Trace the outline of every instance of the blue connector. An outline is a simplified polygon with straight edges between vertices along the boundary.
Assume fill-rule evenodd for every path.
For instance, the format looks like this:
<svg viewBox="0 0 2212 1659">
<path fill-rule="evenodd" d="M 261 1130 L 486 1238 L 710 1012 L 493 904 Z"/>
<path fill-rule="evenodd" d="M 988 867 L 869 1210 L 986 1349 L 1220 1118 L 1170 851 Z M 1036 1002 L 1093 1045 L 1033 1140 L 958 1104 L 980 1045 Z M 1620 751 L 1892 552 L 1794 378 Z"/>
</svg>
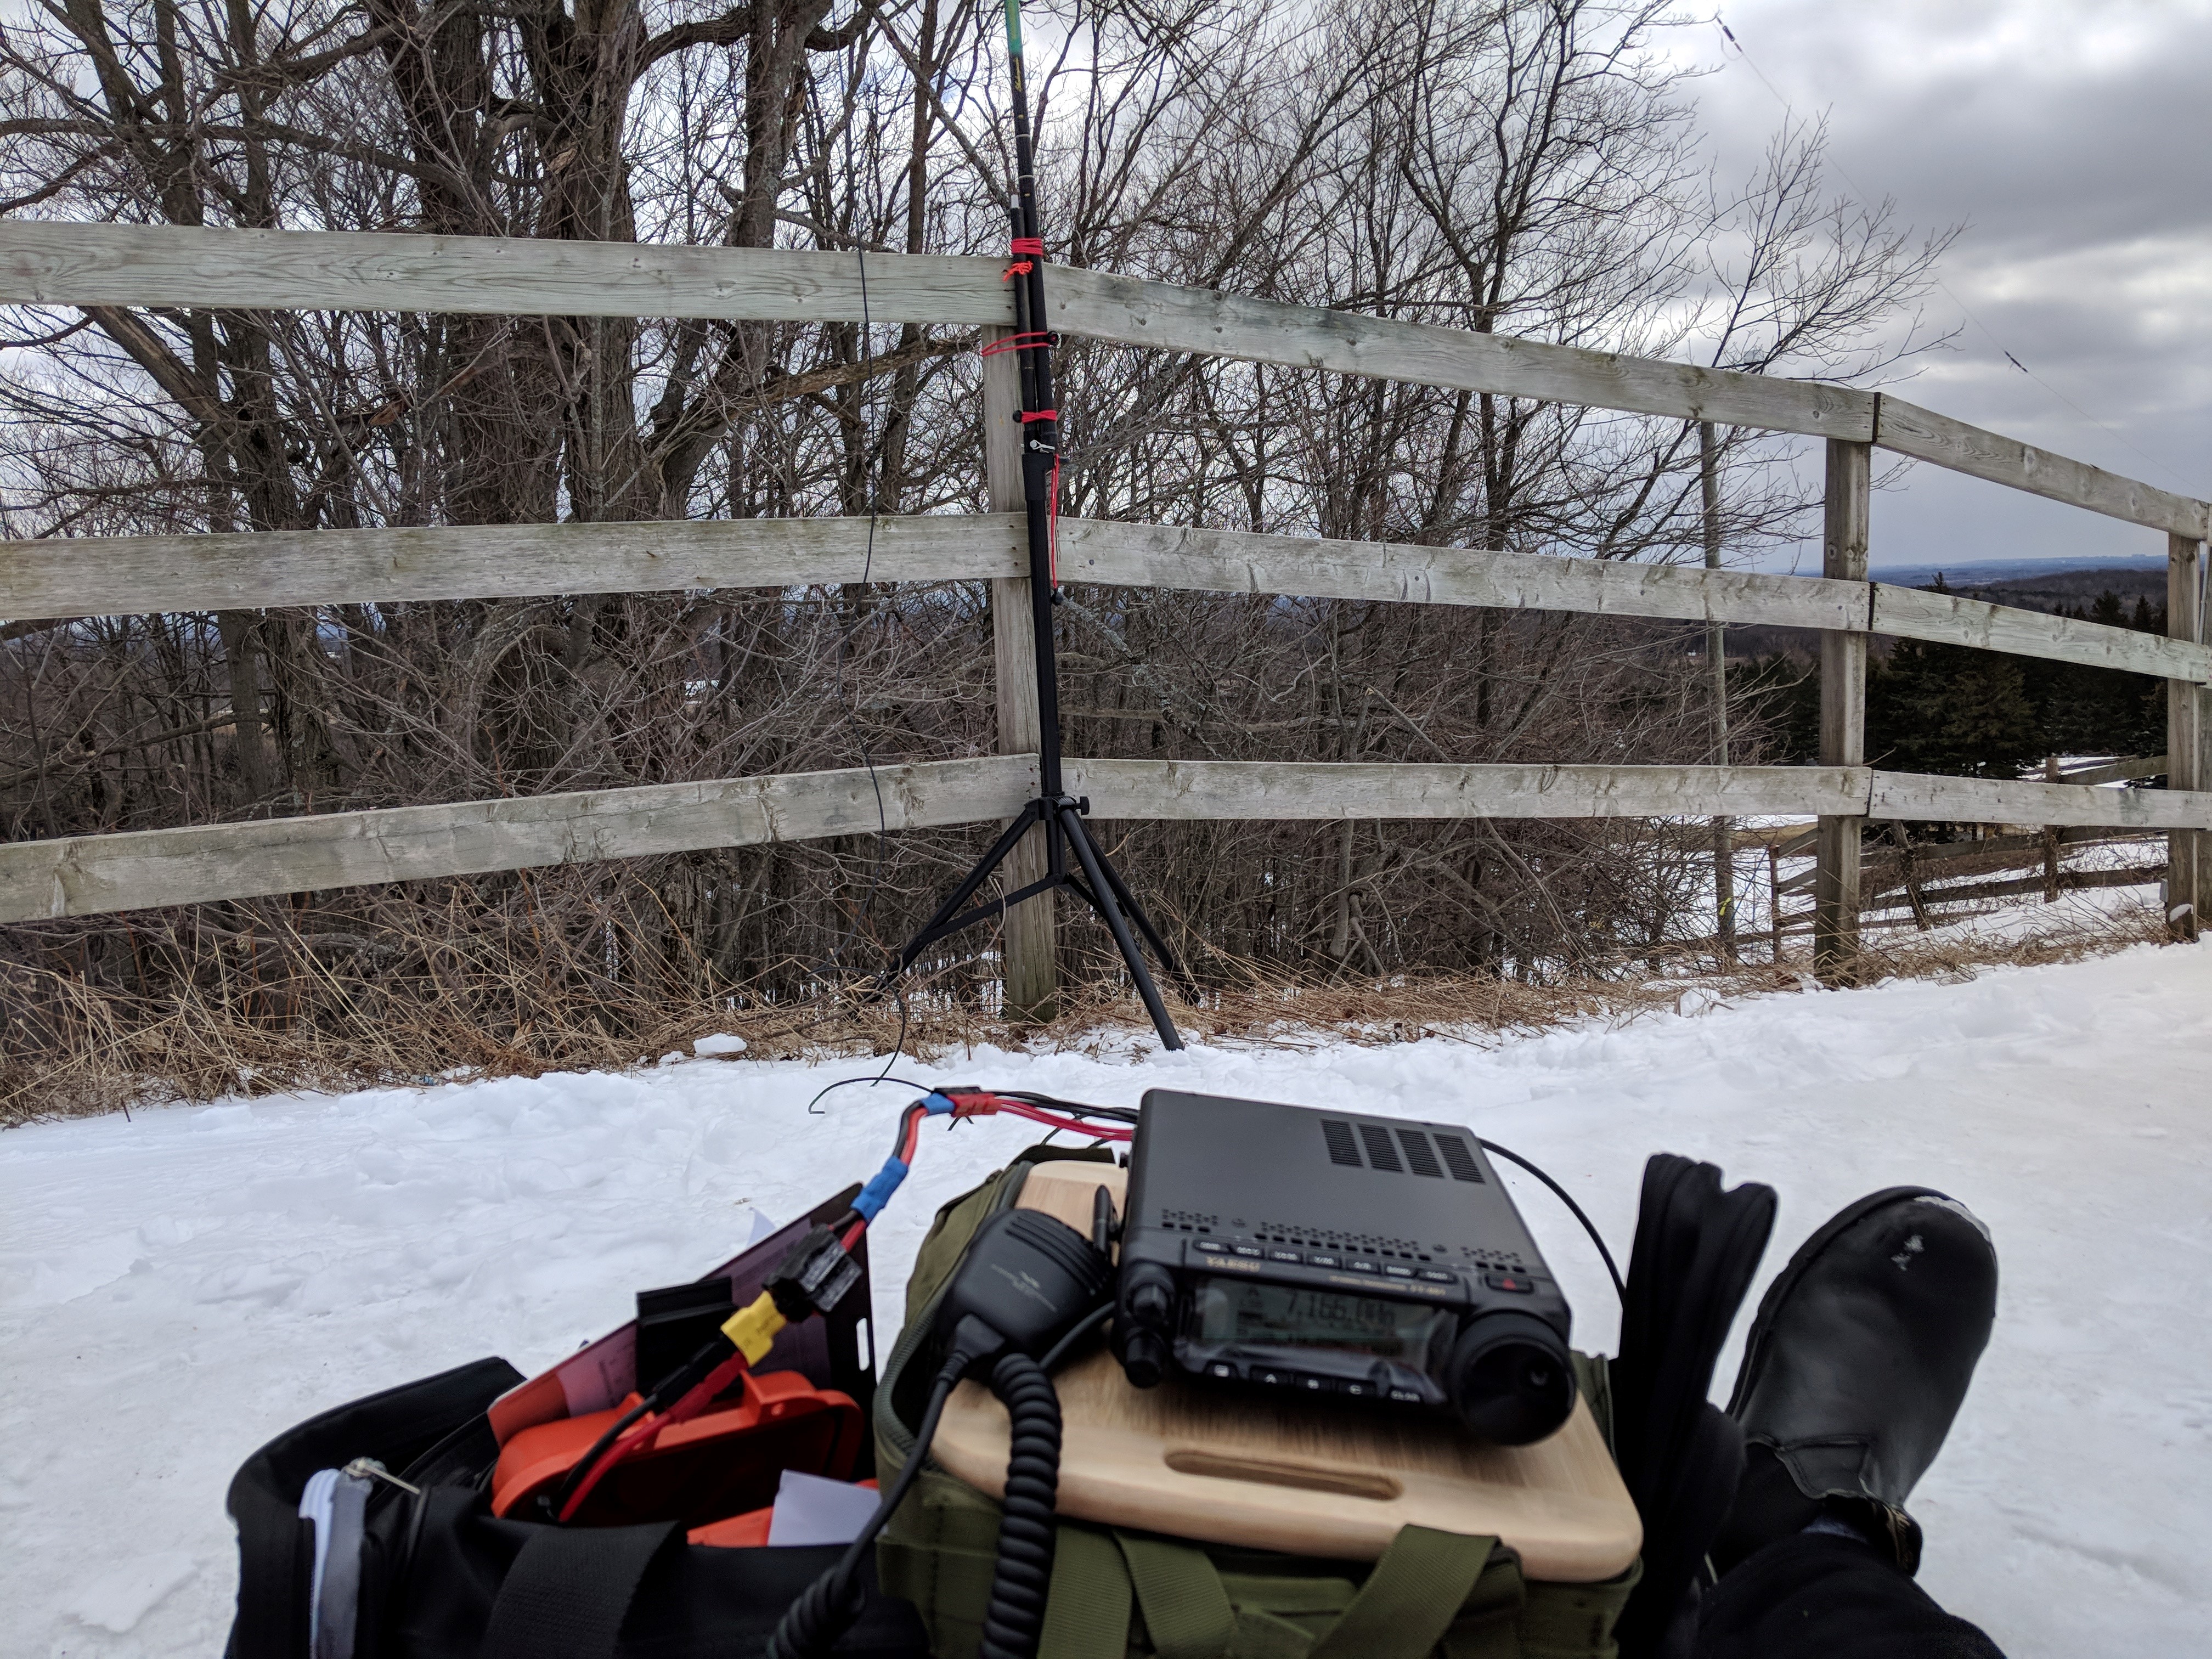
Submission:
<svg viewBox="0 0 2212 1659">
<path fill-rule="evenodd" d="M 853 1202 L 853 1208 L 865 1221 L 872 1223 L 896 1192 L 908 1173 L 909 1166 L 905 1161 L 893 1158 L 887 1160 L 882 1168 L 866 1184 Z"/>
</svg>

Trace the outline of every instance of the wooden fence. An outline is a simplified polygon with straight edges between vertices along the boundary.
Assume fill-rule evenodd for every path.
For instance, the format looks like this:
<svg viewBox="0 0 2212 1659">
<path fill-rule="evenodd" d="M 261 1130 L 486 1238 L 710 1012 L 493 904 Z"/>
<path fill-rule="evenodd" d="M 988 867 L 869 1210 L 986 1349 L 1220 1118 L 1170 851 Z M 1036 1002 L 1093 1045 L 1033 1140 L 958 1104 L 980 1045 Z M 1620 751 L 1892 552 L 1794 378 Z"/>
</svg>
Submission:
<svg viewBox="0 0 2212 1659">
<path fill-rule="evenodd" d="M 1068 781 L 1101 817 L 1294 819 L 1816 815 L 1815 960 L 1822 973 L 1848 974 L 1860 927 L 1861 827 L 1869 819 L 1929 819 L 2166 830 L 2174 929 L 2193 938 L 2212 824 L 2212 659 L 2198 596 L 2212 507 L 1875 393 L 1304 307 L 1055 267 L 1050 286 L 1060 332 L 1103 341 L 1823 438 L 1826 468 L 1823 574 L 1801 577 L 1073 520 L 1061 523 L 1061 571 L 1079 582 L 1797 626 L 1822 633 L 1820 761 L 1809 767 L 1357 764 L 1069 760 Z M 0 222 L 0 303 L 860 321 L 1010 329 L 1012 306 L 995 258 L 870 255 L 842 253 L 261 230 Z M 829 518 L 159 536 L 0 542 L 0 617 L 13 621 L 173 611 L 841 583 L 860 580 L 872 542 L 869 520 Z M 874 830 L 878 799 L 866 771 L 831 771 L 365 811 L 0 845 L 0 922 Z M 1866 641 L 1880 633 L 2148 674 L 2168 683 L 2168 789 L 2156 792 L 1886 773 L 1864 764 Z M 2141 526 L 2168 538 L 2168 638 L 1868 580 L 1868 489 L 1877 447 Z M 1034 792 L 1036 738 L 1011 353 L 983 360 L 989 514 L 875 520 L 871 579 L 988 580 L 995 631 L 999 756 L 878 769 L 891 829 L 1003 819 Z M 1030 902 L 1007 917 L 1006 995 L 1019 1008 L 1051 1001 L 1052 914 Z"/>
</svg>

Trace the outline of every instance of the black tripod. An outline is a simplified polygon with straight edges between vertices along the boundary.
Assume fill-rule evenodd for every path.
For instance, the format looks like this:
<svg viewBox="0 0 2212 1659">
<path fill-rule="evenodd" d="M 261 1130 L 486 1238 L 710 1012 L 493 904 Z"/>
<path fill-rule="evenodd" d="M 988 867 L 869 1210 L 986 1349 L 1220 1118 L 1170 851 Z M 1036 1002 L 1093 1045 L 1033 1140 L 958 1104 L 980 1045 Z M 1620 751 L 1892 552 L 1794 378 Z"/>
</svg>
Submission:
<svg viewBox="0 0 2212 1659">
<path fill-rule="evenodd" d="M 1130 930 L 1133 921 L 1167 973 L 1184 981 L 1187 994 L 1196 995 L 1170 951 L 1127 887 L 1089 836 L 1083 818 L 1090 802 L 1064 793 L 1052 605 L 1057 590 L 1052 545 L 1058 447 L 1044 298 L 1042 245 L 1039 234 L 1018 0 L 1006 4 L 1017 163 L 1012 243 L 1016 332 L 1000 347 L 1017 352 L 1020 380 L 1021 454 L 1040 721 L 1040 795 L 1028 803 L 927 924 L 908 940 L 880 981 L 886 984 L 909 968 L 931 944 L 971 925 L 1000 915 L 1014 905 L 1066 887 L 1090 905 L 1108 927 L 1165 1048 L 1183 1047 Z M 970 906 L 976 893 L 1032 826 L 1042 829 L 1047 856 L 1047 875 L 999 900 Z M 1082 874 L 1070 867 L 1070 850 Z"/>
</svg>

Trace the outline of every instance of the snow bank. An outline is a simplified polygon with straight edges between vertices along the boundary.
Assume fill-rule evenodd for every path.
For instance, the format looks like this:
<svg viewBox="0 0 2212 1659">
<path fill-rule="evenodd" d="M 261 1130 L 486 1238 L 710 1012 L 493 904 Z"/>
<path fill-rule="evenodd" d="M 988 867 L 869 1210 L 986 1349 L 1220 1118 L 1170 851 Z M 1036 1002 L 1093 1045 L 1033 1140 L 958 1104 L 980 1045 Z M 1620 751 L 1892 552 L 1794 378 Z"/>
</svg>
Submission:
<svg viewBox="0 0 2212 1659">
<path fill-rule="evenodd" d="M 909 1088 L 842 1089 L 810 1116 L 805 1103 L 825 1081 L 871 1069 L 676 1057 L 633 1076 L 576 1075 L 180 1109 L 14 1130 L 0 1146 L 0 1654 L 202 1655 L 220 1650 L 235 1578 L 222 1492 L 234 1467 L 275 1431 L 331 1405 L 492 1352 L 531 1372 L 626 1316 L 635 1289 L 687 1278 L 878 1163 Z M 1959 1194 L 1991 1223 L 2004 1262 L 1999 1332 L 1950 1446 L 1914 1502 L 1929 1533 L 1924 1584 L 2022 1658 L 2196 1651 L 2212 1606 L 2197 1556 L 2212 1532 L 2212 1329 L 2202 1316 L 2212 1271 L 2204 1056 L 2212 1047 L 2212 951 L 2142 949 L 2091 963 L 1989 973 L 1972 983 L 1784 995 L 1480 1047 L 1452 1042 L 1088 1058 L 980 1053 L 945 1068 L 899 1067 L 921 1082 L 974 1080 L 1117 1103 L 1162 1084 L 1464 1121 L 1542 1163 L 1576 1191 L 1625 1256 L 1642 1160 L 1658 1148 L 1696 1155 L 1780 1188 L 1783 1211 L 1768 1273 L 1834 1207 L 1876 1186 L 1922 1181 Z M 933 1209 L 1032 1138 L 1020 1125 L 986 1122 L 927 1133 L 913 1178 L 876 1229 L 877 1309 L 884 1334 L 896 1327 L 904 1275 Z M 1579 1345 L 1608 1349 L 1615 1316 L 1595 1254 L 1547 1194 L 1510 1176 L 1577 1310 Z"/>
</svg>

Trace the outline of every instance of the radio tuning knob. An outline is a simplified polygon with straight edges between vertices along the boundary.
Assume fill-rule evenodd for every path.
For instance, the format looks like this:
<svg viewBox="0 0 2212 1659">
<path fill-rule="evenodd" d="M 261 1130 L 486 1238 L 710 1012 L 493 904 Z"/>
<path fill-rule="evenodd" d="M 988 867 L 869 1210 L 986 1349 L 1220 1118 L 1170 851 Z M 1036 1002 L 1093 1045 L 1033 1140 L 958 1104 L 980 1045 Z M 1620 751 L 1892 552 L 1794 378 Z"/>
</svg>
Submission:
<svg viewBox="0 0 2212 1659">
<path fill-rule="evenodd" d="M 1149 1327 L 1162 1328 L 1168 1324 L 1172 1306 L 1172 1298 L 1169 1288 L 1155 1280 L 1147 1279 L 1133 1286 L 1127 1304 L 1129 1316 L 1133 1322 Z"/>
<path fill-rule="evenodd" d="M 1129 1382 L 1140 1389 L 1156 1387 L 1166 1372 L 1170 1356 L 1168 1345 L 1148 1329 L 1133 1329 L 1125 1339 L 1121 1356 L 1122 1369 Z"/>
</svg>

